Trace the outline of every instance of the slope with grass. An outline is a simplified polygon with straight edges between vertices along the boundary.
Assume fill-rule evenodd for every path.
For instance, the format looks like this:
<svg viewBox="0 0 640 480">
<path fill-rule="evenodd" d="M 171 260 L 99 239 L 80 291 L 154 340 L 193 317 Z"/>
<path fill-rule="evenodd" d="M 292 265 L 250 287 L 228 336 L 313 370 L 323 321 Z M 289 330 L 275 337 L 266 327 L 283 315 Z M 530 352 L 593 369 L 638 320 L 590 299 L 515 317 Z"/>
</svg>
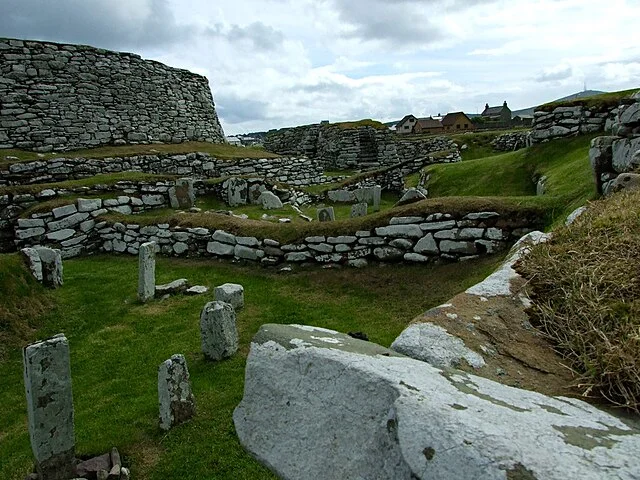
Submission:
<svg viewBox="0 0 640 480">
<path fill-rule="evenodd" d="M 200 351 L 199 312 L 211 296 L 199 297 L 179 296 L 142 305 L 136 301 L 137 259 L 128 257 L 97 256 L 65 262 L 65 286 L 51 294 L 55 305 L 39 320 L 44 324 L 36 336 L 42 338 L 63 331 L 70 341 L 74 396 L 77 451 L 82 456 L 105 453 L 117 445 L 132 470 L 134 478 L 144 480 L 189 479 L 269 479 L 275 477 L 251 458 L 238 443 L 231 418 L 232 411 L 242 398 L 245 362 L 251 338 L 263 323 L 292 323 L 309 324 L 344 331 L 364 331 L 374 342 L 388 346 L 413 317 L 481 279 L 493 269 L 499 259 L 493 257 L 470 263 L 433 266 L 399 266 L 374 267 L 356 271 L 311 269 L 285 274 L 215 261 L 193 261 L 158 258 L 157 279 L 160 284 L 182 277 L 211 288 L 225 282 L 241 283 L 245 288 L 246 307 L 237 314 L 241 350 L 232 359 L 214 363 L 205 361 Z M 0 479 L 22 480 L 32 464 L 27 430 L 20 351 L 13 347 L 7 359 L 0 361 L 0 403 L 3 407 L 0 423 Z M 174 353 L 182 353 L 187 358 L 197 404 L 197 415 L 191 422 L 165 433 L 158 428 L 157 366 Z M 15 256 L 0 256 L 2 262 L 16 262 Z M 23 340 L 37 338 L 31 331 Z"/>
<path fill-rule="evenodd" d="M 592 135 L 556 140 L 517 151 L 454 164 L 428 166 L 425 170 L 430 177 L 428 187 L 430 197 L 474 196 L 531 197 L 535 195 L 536 189 L 534 179 L 547 176 L 545 195 L 533 198 L 532 201 L 549 204 L 554 203 L 557 209 L 556 216 L 561 217 L 596 196 L 588 154 Z"/>
</svg>

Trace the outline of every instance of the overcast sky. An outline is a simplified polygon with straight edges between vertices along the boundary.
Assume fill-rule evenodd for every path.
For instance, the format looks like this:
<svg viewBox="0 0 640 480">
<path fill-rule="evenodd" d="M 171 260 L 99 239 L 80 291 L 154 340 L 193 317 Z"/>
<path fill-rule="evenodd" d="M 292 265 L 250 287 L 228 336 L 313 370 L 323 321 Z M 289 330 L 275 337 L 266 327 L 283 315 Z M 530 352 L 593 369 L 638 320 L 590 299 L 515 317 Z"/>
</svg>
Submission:
<svg viewBox="0 0 640 480">
<path fill-rule="evenodd" d="M 512 109 L 525 108 L 582 90 L 585 81 L 588 89 L 611 91 L 640 86 L 640 0 L 208 0 L 0 0 L 0 36 L 85 44 L 130 52 L 205 75 L 209 79 L 217 109 L 227 135 L 318 122 L 322 120 L 339 121 L 371 118 L 389 122 L 409 113 L 425 116 L 452 111 L 481 112 L 485 104 L 498 105 L 506 100 Z"/>
</svg>

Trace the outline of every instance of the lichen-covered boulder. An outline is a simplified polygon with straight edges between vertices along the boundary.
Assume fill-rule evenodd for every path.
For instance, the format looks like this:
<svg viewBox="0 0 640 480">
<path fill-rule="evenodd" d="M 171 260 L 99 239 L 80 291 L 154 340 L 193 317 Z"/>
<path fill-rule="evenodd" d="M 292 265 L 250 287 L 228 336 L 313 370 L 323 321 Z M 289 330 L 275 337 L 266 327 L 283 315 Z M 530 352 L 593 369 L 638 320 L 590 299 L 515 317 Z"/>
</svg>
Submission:
<svg viewBox="0 0 640 480">
<path fill-rule="evenodd" d="M 380 346 L 328 330 L 308 326 L 267 324 L 255 335 L 247 362 L 244 397 L 234 413 L 234 424 L 241 443 L 256 458 L 283 479 L 307 480 L 378 479 L 449 479 L 464 480 L 517 478 L 555 480 L 574 478 L 595 480 L 604 478 L 635 479 L 640 471 L 640 432 L 621 420 L 581 401 L 560 397 L 556 398 L 499 384 L 493 381 L 451 369 L 441 370 L 419 361 L 404 357 Z"/>
</svg>

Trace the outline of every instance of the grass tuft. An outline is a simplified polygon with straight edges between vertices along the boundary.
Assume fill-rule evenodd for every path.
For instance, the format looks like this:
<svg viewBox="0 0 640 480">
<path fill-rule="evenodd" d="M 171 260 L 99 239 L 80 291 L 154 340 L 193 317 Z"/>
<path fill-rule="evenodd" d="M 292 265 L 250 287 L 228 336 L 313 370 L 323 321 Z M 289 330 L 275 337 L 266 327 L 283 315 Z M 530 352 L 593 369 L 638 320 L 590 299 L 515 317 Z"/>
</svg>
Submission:
<svg viewBox="0 0 640 480">
<path fill-rule="evenodd" d="M 535 246 L 519 264 L 518 269 L 528 280 L 533 302 L 531 312 L 538 325 L 552 340 L 560 353 L 566 356 L 579 376 L 579 384 L 586 395 L 600 395 L 617 405 L 640 411 L 640 277 L 637 273 L 640 269 L 640 192 L 623 192 L 608 199 L 590 204 L 588 211 L 570 226 L 557 229 L 549 242 Z"/>
</svg>

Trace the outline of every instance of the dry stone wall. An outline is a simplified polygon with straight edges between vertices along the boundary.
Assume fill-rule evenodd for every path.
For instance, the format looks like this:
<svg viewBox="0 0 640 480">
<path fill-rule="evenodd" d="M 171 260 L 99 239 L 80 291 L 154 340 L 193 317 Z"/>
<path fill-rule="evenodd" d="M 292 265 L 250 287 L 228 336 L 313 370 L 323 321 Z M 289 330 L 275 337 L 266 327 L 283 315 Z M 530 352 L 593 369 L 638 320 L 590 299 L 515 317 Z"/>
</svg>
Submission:
<svg viewBox="0 0 640 480">
<path fill-rule="evenodd" d="M 617 113 L 617 107 L 598 107 L 570 106 L 558 106 L 551 111 L 539 110 L 534 111 L 534 119 L 533 128 L 531 134 L 531 141 L 535 144 L 557 138 L 561 138 L 575 136 L 581 134 L 597 133 L 609 128 Z"/>
<path fill-rule="evenodd" d="M 218 119 L 207 79 L 202 76 L 153 61 L 145 60 L 134 54 L 109 51 L 89 46 L 0 38 L 0 148 L 20 148 L 44 152 L 93 147 L 101 145 L 156 142 L 177 143 L 189 141 L 225 142 L 224 134 Z"/>
<path fill-rule="evenodd" d="M 640 166 L 640 91 L 633 98 L 623 101 L 616 110 L 616 114 L 611 123 L 612 136 L 597 137 L 592 141 L 589 154 L 598 193 L 608 194 L 612 191 L 617 177 L 621 174 L 636 171 Z"/>
<path fill-rule="evenodd" d="M 475 212 L 457 215 L 437 213 L 424 216 L 392 217 L 386 225 L 345 235 L 333 236 L 310 236 L 299 242 L 283 245 L 275 240 L 240 236 L 220 230 L 173 227 L 168 224 L 147 225 L 99 222 L 95 218 L 106 212 L 105 205 L 98 202 L 79 200 L 77 204 L 55 208 L 50 214 L 33 215 L 32 218 L 20 220 L 14 234 L 20 247 L 44 245 L 60 249 L 64 258 L 100 251 L 137 255 L 142 244 L 155 241 L 164 255 L 225 258 L 258 262 L 264 265 L 276 265 L 283 262 L 298 263 L 343 264 L 360 266 L 369 260 L 387 262 L 400 261 L 426 263 L 439 260 L 454 261 L 470 259 L 482 254 L 503 251 L 524 234 L 542 225 L 542 219 L 533 214 L 502 215 L 496 212 Z"/>
<path fill-rule="evenodd" d="M 494 150 L 507 152 L 522 149 L 531 146 L 531 131 L 523 131 L 521 132 L 511 132 L 499 136 L 491 142 Z"/>
<path fill-rule="evenodd" d="M 301 186 L 325 183 L 322 166 L 316 161 L 310 159 L 286 157 L 258 159 L 220 160 L 206 153 L 189 153 L 187 154 L 162 154 L 94 159 L 90 158 L 59 158 L 11 164 L 6 170 L 0 171 L 0 185 L 18 185 L 56 182 L 90 177 L 95 175 L 122 172 L 138 172 L 211 178 L 230 176 L 254 175 L 294 186 Z"/>
<path fill-rule="evenodd" d="M 265 140 L 265 148 L 270 151 L 284 155 L 305 155 L 316 160 L 327 169 L 372 169 L 410 161 L 419 161 L 436 152 L 456 149 L 455 143 L 447 137 L 428 137 L 411 141 L 399 138 L 387 129 L 379 129 L 369 126 L 344 128 L 339 125 L 309 125 L 270 132 Z"/>
</svg>

